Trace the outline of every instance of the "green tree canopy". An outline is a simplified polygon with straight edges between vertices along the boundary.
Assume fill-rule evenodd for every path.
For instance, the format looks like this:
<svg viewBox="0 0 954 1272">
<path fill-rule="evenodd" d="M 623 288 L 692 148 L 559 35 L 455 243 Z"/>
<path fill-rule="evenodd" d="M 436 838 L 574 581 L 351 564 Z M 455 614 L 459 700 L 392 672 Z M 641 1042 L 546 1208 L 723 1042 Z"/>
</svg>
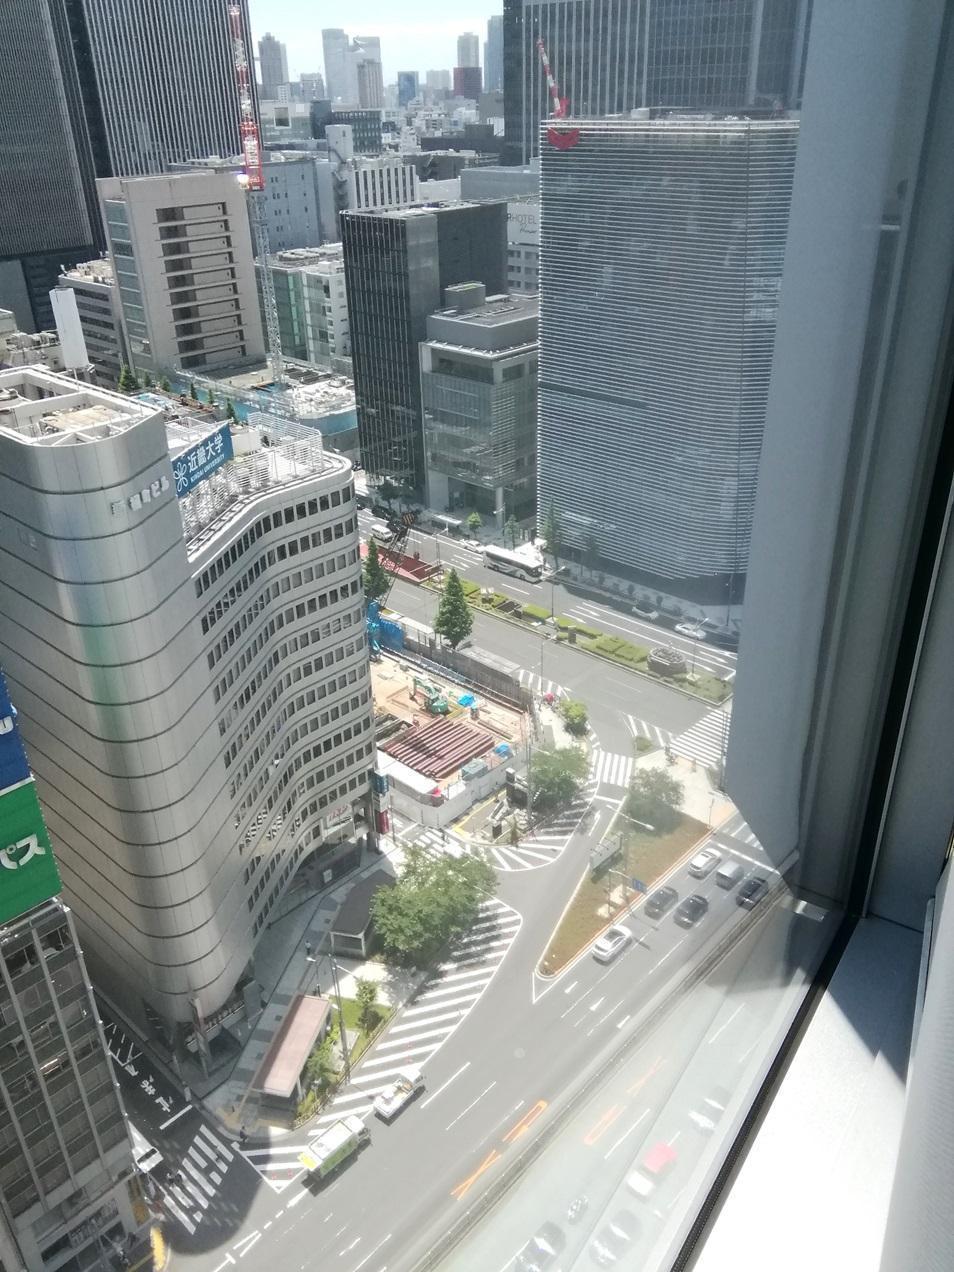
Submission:
<svg viewBox="0 0 954 1272">
<path fill-rule="evenodd" d="M 210 406 L 215 405 L 215 398 L 213 390 L 210 388 L 207 392 L 207 401 Z"/>
<path fill-rule="evenodd" d="M 378 495 L 390 508 L 396 498 L 397 499 L 400 493 L 399 487 L 389 478 L 385 478 L 378 487 Z"/>
<path fill-rule="evenodd" d="M 567 698 L 562 698 L 559 704 L 559 713 L 566 729 L 572 736 L 584 736 L 587 730 L 588 714 L 586 706 L 583 702 Z"/>
<path fill-rule="evenodd" d="M 226 405 L 226 416 L 229 421 L 236 421 L 237 417 L 236 411 L 233 403 L 231 399 L 228 399 Z"/>
<path fill-rule="evenodd" d="M 402 876 L 393 887 L 380 889 L 372 900 L 372 914 L 375 930 L 384 945 L 386 956 L 400 963 L 422 966 L 430 962 L 447 943 L 469 931 L 477 920 L 481 902 L 493 894 L 496 884 L 496 872 L 481 858 L 466 856 L 433 855 L 420 845 L 411 845 L 405 854 Z"/>
<path fill-rule="evenodd" d="M 512 512 L 505 523 L 505 531 L 510 539 L 512 549 L 515 549 L 517 538 L 519 531 L 519 524 Z"/>
<path fill-rule="evenodd" d="M 472 536 L 476 536 L 482 527 L 482 519 L 480 514 L 477 510 L 473 510 L 468 515 L 465 523 L 469 532 Z"/>
<path fill-rule="evenodd" d="M 684 795 L 684 785 L 664 770 L 652 768 L 638 769 L 633 776 L 624 806 L 624 813 L 634 820 L 653 827 L 656 833 L 665 833 L 675 828 L 679 822 L 679 811 Z"/>
<path fill-rule="evenodd" d="M 199 400 L 198 393 L 194 382 L 190 382 L 189 389 L 189 395 L 192 400 L 197 401 Z"/>
<path fill-rule="evenodd" d="M 586 755 L 582 749 L 574 746 L 565 748 L 539 747 L 532 754 L 530 766 L 530 787 L 534 810 L 541 812 L 550 812 L 566 806 L 572 802 L 582 787 L 587 775 L 588 767 Z"/>
<path fill-rule="evenodd" d="M 378 987 L 375 981 L 365 978 L 357 977 L 355 981 L 355 997 L 359 1007 L 359 1026 L 366 1032 L 371 1032 L 377 1025 L 379 1018 L 379 1014 L 376 1006 L 378 993 Z"/>
<path fill-rule="evenodd" d="M 375 600 L 382 596 L 388 591 L 390 580 L 380 561 L 377 542 L 373 538 L 369 540 L 368 549 L 364 564 L 364 581 L 365 593 L 368 600 Z"/>
<path fill-rule="evenodd" d="M 120 374 L 118 382 L 118 387 L 121 392 L 130 393 L 137 390 L 139 386 L 136 376 L 128 365 L 123 364 L 121 368 Z"/>
<path fill-rule="evenodd" d="M 473 627 L 473 615 L 467 603 L 457 571 L 451 568 L 446 581 L 434 625 L 434 631 L 443 636 L 454 650 L 469 635 Z"/>
<path fill-rule="evenodd" d="M 171 386 L 170 382 L 168 378 L 164 376 L 160 382 L 160 386 L 161 391 L 167 393 L 171 391 Z"/>
</svg>

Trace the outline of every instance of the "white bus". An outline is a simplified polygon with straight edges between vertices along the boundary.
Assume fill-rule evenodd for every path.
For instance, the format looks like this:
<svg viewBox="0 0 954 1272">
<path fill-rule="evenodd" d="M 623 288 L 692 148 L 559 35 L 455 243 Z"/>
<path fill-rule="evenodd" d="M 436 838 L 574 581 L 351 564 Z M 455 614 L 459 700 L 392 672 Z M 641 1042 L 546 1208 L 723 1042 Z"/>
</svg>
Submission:
<svg viewBox="0 0 954 1272">
<path fill-rule="evenodd" d="M 511 551 L 493 546 L 488 546 L 483 549 L 484 563 L 488 568 L 519 577 L 534 583 L 540 582 L 543 576 L 543 567 L 529 562 L 522 556 Z"/>
</svg>

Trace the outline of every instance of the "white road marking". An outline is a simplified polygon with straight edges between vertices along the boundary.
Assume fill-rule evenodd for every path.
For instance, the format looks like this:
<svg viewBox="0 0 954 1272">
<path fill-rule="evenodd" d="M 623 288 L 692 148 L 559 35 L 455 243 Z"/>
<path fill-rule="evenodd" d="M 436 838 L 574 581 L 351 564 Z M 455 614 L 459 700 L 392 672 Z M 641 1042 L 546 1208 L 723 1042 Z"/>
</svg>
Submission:
<svg viewBox="0 0 954 1272">
<path fill-rule="evenodd" d="M 355 1266 L 353 1272 L 358 1272 L 382 1247 L 390 1239 L 392 1234 L 389 1233 Z M 382 1267 L 378 1272 L 386 1272 L 386 1267 Z"/>
<path fill-rule="evenodd" d="M 612 1154 L 628 1137 L 640 1124 L 648 1115 L 650 1110 L 646 1109 L 636 1120 L 610 1147 L 604 1156 L 604 1160 L 607 1160 Z"/>
<path fill-rule="evenodd" d="M 233 1245 L 232 1249 L 237 1251 L 250 1242 L 254 1242 L 261 1234 L 256 1230 L 255 1232 L 237 1242 Z"/>
<path fill-rule="evenodd" d="M 684 937 L 660 958 L 651 970 L 654 971 L 664 962 L 684 943 L 687 938 Z"/>
<path fill-rule="evenodd" d="M 294 1197 L 289 1200 L 286 1205 L 286 1210 L 296 1205 L 308 1195 L 307 1190 L 302 1190 Z"/>
<path fill-rule="evenodd" d="M 444 1021 L 453 1020 L 457 1020 L 460 1015 L 460 1009 L 457 1009 L 430 1017 L 425 1021 L 420 1023 L 434 1024 Z M 398 1033 L 403 1033 L 421 1028 L 419 1022 L 412 1022 L 412 1023 L 395 1026 L 390 1029 L 387 1036 L 390 1037 Z"/>
<path fill-rule="evenodd" d="M 729 1026 L 746 1004 L 742 1002 L 737 1007 L 725 1021 L 707 1041 L 711 1046 L 716 1040 Z"/>
<path fill-rule="evenodd" d="M 379 1044 L 375 1047 L 375 1054 L 388 1050 L 406 1048 L 414 1041 L 443 1036 L 452 1026 L 445 1027 L 428 1030 L 415 1034 L 410 1038 Z"/>
<path fill-rule="evenodd" d="M 629 1013 L 616 1024 L 617 1029 L 622 1029 L 631 1017 Z"/>
<path fill-rule="evenodd" d="M 468 1112 L 497 1084 L 495 1080 L 483 1091 L 464 1109 L 444 1129 L 449 1130 Z"/>
<path fill-rule="evenodd" d="M 227 1149 L 208 1127 L 202 1126 L 200 1133 L 205 1135 L 205 1136 L 223 1156 L 225 1160 L 231 1162 L 234 1158 L 233 1153 Z"/>
<path fill-rule="evenodd" d="M 229 1254 L 227 1252 L 225 1259 L 213 1272 L 222 1272 L 222 1269 L 230 1265 L 235 1266 L 235 1259 Z"/>
<path fill-rule="evenodd" d="M 589 1006 L 589 1010 L 592 1012 L 596 1012 L 605 999 L 605 995 L 602 996 Z"/>
<path fill-rule="evenodd" d="M 565 988 L 563 992 L 566 994 L 570 993 L 576 986 L 579 982 L 575 979 L 570 985 Z"/>
<path fill-rule="evenodd" d="M 467 1061 L 431 1095 L 422 1103 L 421 1107 L 424 1108 L 440 1095 L 455 1079 L 469 1067 L 471 1062 Z"/>
<path fill-rule="evenodd" d="M 162 1123 L 159 1128 L 161 1130 L 165 1130 L 176 1121 L 195 1107 L 191 1103 L 187 1105 L 177 1113 Z"/>
</svg>

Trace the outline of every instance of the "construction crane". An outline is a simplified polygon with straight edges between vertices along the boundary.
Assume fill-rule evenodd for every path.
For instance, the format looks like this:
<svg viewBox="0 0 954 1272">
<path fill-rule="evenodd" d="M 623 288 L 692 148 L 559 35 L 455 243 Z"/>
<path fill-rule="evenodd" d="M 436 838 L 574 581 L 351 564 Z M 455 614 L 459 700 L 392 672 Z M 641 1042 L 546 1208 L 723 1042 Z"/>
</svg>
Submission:
<svg viewBox="0 0 954 1272">
<path fill-rule="evenodd" d="M 568 112 L 568 98 L 560 96 L 559 90 L 553 75 L 544 43 L 542 38 L 538 38 L 536 42 L 546 79 L 552 105 L 548 119 L 556 121 L 565 119 Z M 580 138 L 580 130 L 575 128 L 559 129 L 551 124 L 547 129 L 547 138 L 551 145 L 560 150 L 567 150 L 576 145 Z"/>
<path fill-rule="evenodd" d="M 256 253 L 261 265 L 262 294 L 270 372 L 276 385 L 285 384 L 285 372 L 275 291 L 269 265 L 269 244 L 261 140 L 253 102 L 249 64 L 243 30 L 241 5 L 232 3 L 228 7 L 235 75 L 240 107 L 240 131 L 245 173 L 241 179 L 245 188 Z"/>
</svg>

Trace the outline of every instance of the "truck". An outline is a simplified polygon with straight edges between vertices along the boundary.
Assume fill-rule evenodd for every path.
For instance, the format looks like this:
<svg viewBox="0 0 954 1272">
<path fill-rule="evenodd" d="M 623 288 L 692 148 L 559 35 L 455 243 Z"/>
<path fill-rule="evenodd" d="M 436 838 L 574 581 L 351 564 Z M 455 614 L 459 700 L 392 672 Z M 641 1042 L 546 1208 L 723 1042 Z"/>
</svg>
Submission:
<svg viewBox="0 0 954 1272">
<path fill-rule="evenodd" d="M 347 1115 L 331 1125 L 299 1154 L 299 1160 L 308 1172 L 320 1179 L 324 1179 L 370 1141 L 370 1130 L 357 1115 Z"/>
<path fill-rule="evenodd" d="M 396 1080 L 380 1092 L 373 1102 L 374 1112 L 386 1122 L 390 1122 L 424 1087 L 424 1075 L 420 1068 L 410 1066 L 400 1071 Z"/>
</svg>

